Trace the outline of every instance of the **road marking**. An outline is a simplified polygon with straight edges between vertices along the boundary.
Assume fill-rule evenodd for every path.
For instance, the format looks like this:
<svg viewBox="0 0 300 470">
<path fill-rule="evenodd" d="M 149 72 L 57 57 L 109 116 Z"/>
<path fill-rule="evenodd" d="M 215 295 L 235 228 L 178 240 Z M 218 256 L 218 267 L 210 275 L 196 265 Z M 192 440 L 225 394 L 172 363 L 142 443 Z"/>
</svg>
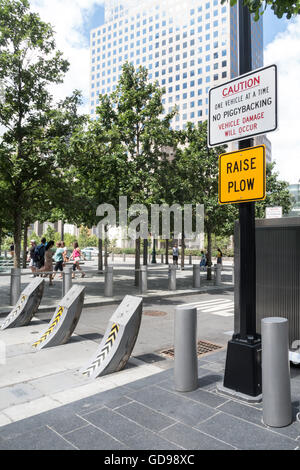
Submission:
<svg viewBox="0 0 300 470">
<path fill-rule="evenodd" d="M 208 313 L 225 317 L 234 316 L 234 301 L 230 299 L 217 298 L 219 299 L 190 303 L 191 304 L 185 304 L 180 307 L 184 308 L 189 306 L 196 308 L 203 313 Z"/>
</svg>

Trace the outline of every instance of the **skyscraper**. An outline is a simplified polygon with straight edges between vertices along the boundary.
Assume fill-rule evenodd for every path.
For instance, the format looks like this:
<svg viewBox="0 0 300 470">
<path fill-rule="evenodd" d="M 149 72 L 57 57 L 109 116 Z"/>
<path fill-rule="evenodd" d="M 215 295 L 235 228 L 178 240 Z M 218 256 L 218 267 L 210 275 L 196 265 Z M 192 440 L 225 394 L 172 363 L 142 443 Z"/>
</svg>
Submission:
<svg viewBox="0 0 300 470">
<path fill-rule="evenodd" d="M 105 0 L 105 23 L 91 31 L 91 69 L 90 112 L 94 117 L 99 94 L 111 93 L 116 87 L 123 65 L 126 61 L 131 62 L 135 67 L 144 66 L 149 70 L 149 79 L 158 82 L 166 91 L 163 101 L 167 113 L 176 105 L 179 112 L 172 124 L 175 129 L 182 129 L 188 121 L 195 123 L 202 122 L 208 118 L 208 91 L 212 87 L 239 75 L 238 60 L 238 22 L 237 5 L 231 7 L 227 4 L 221 5 L 221 0 Z M 263 33 L 262 18 L 256 23 L 252 23 L 252 55 L 253 69 L 263 66 Z"/>
</svg>

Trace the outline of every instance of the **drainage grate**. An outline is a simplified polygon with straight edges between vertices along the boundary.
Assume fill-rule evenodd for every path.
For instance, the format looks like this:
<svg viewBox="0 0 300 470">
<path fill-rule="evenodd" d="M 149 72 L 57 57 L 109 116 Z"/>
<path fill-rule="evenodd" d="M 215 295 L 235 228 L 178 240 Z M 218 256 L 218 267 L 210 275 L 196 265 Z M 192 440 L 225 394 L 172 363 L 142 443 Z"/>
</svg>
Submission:
<svg viewBox="0 0 300 470">
<path fill-rule="evenodd" d="M 147 316 L 159 317 L 166 316 L 167 314 L 167 312 L 161 311 L 147 310 L 142 313 Z"/>
<path fill-rule="evenodd" d="M 200 357 L 209 353 L 219 350 L 224 349 L 224 347 L 216 344 L 205 341 L 199 340 L 197 346 L 197 353 L 198 357 Z M 160 351 L 160 355 L 166 356 L 170 358 L 174 358 L 174 348 L 169 348 L 171 349 Z"/>
</svg>

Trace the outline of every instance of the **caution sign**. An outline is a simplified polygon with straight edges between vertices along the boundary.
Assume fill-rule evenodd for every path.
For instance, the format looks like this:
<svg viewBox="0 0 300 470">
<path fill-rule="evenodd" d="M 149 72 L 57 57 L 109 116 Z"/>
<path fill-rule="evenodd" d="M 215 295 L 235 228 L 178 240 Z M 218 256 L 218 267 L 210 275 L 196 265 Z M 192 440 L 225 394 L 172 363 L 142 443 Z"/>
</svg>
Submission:
<svg viewBox="0 0 300 470">
<path fill-rule="evenodd" d="M 266 193 L 266 172 L 265 145 L 254 147 L 233 152 L 220 155 L 219 160 L 219 203 L 224 204 L 248 202 L 261 200 L 265 199 Z"/>
<path fill-rule="evenodd" d="M 268 133 L 277 129 L 277 68 L 275 64 L 270 66 L 256 70 L 210 89 L 209 94 L 209 113 L 208 146 L 211 147 L 233 141 L 246 139 L 251 137 Z"/>
</svg>

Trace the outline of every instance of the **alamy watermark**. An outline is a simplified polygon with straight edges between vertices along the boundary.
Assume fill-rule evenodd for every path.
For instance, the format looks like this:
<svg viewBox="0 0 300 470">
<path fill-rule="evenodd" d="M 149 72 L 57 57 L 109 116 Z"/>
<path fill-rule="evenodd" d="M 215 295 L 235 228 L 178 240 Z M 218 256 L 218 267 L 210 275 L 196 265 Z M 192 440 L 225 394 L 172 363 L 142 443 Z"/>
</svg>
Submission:
<svg viewBox="0 0 300 470">
<path fill-rule="evenodd" d="M 128 203 L 127 196 L 121 196 L 119 199 L 119 206 L 118 211 L 112 204 L 102 204 L 98 206 L 96 216 L 103 217 L 97 226 L 97 238 L 104 239 L 108 237 L 108 228 L 120 226 L 121 230 L 121 238 L 125 240 L 129 238 L 135 240 L 139 238 L 146 239 L 150 236 L 156 239 L 163 238 L 161 239 L 179 238 L 184 233 L 185 238 L 191 239 L 195 239 L 199 234 L 204 232 L 204 204 L 185 204 L 181 207 L 178 203 L 171 206 L 164 204 L 152 204 L 149 210 L 144 204 L 133 204 L 128 209 Z M 118 214 L 118 225 L 117 222 L 117 212 Z"/>
</svg>

